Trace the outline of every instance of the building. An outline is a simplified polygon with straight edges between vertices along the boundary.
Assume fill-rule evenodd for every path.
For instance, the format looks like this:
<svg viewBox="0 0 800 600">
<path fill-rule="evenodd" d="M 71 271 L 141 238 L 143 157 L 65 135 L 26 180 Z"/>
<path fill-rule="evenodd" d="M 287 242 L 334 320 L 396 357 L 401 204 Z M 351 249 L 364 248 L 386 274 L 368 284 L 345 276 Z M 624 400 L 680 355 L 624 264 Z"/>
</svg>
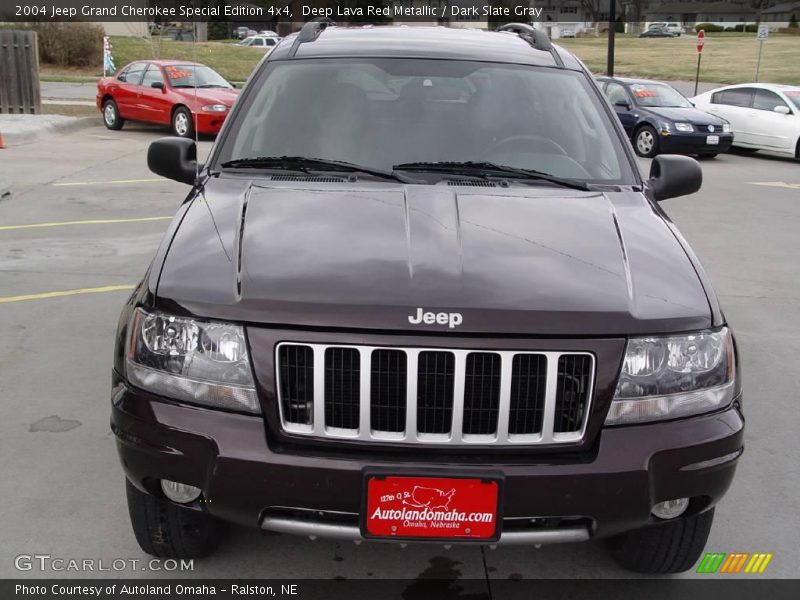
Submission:
<svg viewBox="0 0 800 600">
<path fill-rule="evenodd" d="M 698 23 L 710 23 L 724 27 L 732 27 L 741 23 L 755 23 L 757 18 L 757 11 L 748 2 L 721 2 L 717 1 L 695 2 L 669 2 L 661 4 L 651 4 L 645 13 L 646 25 L 655 22 L 676 22 L 685 26 L 688 30 Z"/>
<path fill-rule="evenodd" d="M 800 1 L 788 2 L 778 4 L 763 10 L 761 14 L 761 21 L 769 26 L 770 30 L 776 30 L 782 28 L 788 28 L 792 20 L 800 21 Z"/>
</svg>

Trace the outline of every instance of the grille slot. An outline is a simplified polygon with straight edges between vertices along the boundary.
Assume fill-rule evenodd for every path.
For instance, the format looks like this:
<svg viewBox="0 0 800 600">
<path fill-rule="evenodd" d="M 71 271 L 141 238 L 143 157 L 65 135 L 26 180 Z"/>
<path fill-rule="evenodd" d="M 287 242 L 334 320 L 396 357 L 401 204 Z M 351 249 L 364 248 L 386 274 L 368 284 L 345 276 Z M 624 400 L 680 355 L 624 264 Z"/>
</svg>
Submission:
<svg viewBox="0 0 800 600">
<path fill-rule="evenodd" d="M 455 363 L 453 354 L 449 352 L 424 351 L 419 353 L 418 362 L 417 401 L 417 429 L 419 433 L 442 434 L 449 433 L 451 429 L 453 409 L 454 369 Z"/>
<path fill-rule="evenodd" d="M 541 434 L 543 422 L 545 402 L 547 358 L 543 355 L 527 354 L 519 354 L 513 357 L 510 397 L 509 434 Z"/>
<path fill-rule="evenodd" d="M 430 348 L 389 348 L 301 343 L 279 343 L 276 352 L 276 368 L 278 403 L 283 431 L 310 437 L 423 444 L 498 445 L 529 445 L 581 442 L 585 433 L 593 391 L 595 366 L 594 356 L 587 352 L 473 350 Z"/>
<path fill-rule="evenodd" d="M 371 365 L 370 408 L 371 428 L 376 431 L 395 432 L 403 432 L 406 426 L 407 394 L 407 358 L 405 352 L 398 350 L 387 350 L 379 349 L 372 352 Z"/>
<path fill-rule="evenodd" d="M 283 412 L 284 420 L 290 423 L 303 424 L 311 424 L 313 420 L 314 382 L 314 351 L 310 346 L 298 345 L 281 345 L 279 349 L 279 389 Z"/>
<path fill-rule="evenodd" d="M 325 410 L 325 426 L 343 429 L 358 429 L 359 425 L 360 399 L 360 353 L 356 348 L 326 348 L 325 355 L 325 390 L 324 394 Z"/>
<path fill-rule="evenodd" d="M 476 179 L 447 179 L 447 186 L 470 187 L 488 187 L 492 188 L 498 186 L 494 182 Z"/>
<path fill-rule="evenodd" d="M 501 356 L 494 353 L 471 353 L 467 355 L 464 390 L 463 423 L 463 434 L 487 435 L 496 433 L 500 398 Z"/>
<path fill-rule="evenodd" d="M 584 417 L 587 404 L 587 397 L 590 387 L 591 364 L 588 356 L 576 355 L 564 355 L 559 358 L 558 367 L 558 380 L 556 400 L 554 432 L 571 432 L 580 430 Z"/>
<path fill-rule="evenodd" d="M 281 182 L 303 182 L 326 183 L 340 183 L 346 180 L 340 177 L 330 176 L 295 175 L 270 175 L 270 181 Z"/>
</svg>

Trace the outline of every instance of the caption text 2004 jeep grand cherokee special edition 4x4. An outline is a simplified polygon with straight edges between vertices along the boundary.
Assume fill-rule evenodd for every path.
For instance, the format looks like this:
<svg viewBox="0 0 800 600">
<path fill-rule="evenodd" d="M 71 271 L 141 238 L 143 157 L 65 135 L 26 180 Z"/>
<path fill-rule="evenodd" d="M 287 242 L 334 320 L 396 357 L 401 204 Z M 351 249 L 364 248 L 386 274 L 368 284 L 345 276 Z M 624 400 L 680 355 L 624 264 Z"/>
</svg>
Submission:
<svg viewBox="0 0 800 600">
<path fill-rule="evenodd" d="M 141 283 L 122 311 L 113 368 L 112 425 L 126 474 L 131 522 L 140 546 L 155 556 L 194 557 L 214 551 L 225 521 L 291 534 L 359 540 L 486 544 L 537 544 L 606 538 L 619 564 L 641 572 L 675 572 L 690 568 L 707 542 L 715 506 L 730 485 L 744 441 L 735 343 L 702 267 L 656 201 L 698 191 L 703 176 L 693 158 L 659 155 L 644 182 L 617 119 L 582 63 L 529 26 L 511 24 L 496 32 L 419 27 L 340 27 L 318 20 L 285 40 L 256 68 L 203 166 L 190 139 L 160 139 L 150 146 L 147 163 L 154 172 L 193 185 Z"/>
</svg>

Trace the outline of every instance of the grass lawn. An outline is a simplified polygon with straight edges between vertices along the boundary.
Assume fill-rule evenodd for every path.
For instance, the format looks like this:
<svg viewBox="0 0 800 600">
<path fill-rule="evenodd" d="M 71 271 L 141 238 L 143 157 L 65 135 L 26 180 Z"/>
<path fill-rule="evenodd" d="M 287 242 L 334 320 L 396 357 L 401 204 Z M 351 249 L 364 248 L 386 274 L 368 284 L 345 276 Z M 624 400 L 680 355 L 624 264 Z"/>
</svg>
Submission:
<svg viewBox="0 0 800 600">
<path fill-rule="evenodd" d="M 690 34 L 675 38 L 644 38 L 621 36 L 616 39 L 615 74 L 673 80 L 694 80 L 697 62 L 696 37 Z M 706 39 L 702 57 L 700 77 L 701 81 L 728 83 L 741 83 L 754 81 L 759 45 L 754 34 L 710 34 Z M 800 36 L 773 34 L 764 43 L 759 78 L 763 82 L 782 83 L 800 85 Z M 561 39 L 557 42 L 576 54 L 595 73 L 605 73 L 607 37 L 591 38 Z"/>
<path fill-rule="evenodd" d="M 262 50 L 236 46 L 228 41 L 203 43 L 179 42 L 167 40 L 150 42 L 139 38 L 112 37 L 113 57 L 118 68 L 134 60 L 152 58 L 196 60 L 213 68 L 230 81 L 244 81 L 264 54 Z M 697 59 L 694 34 L 688 34 L 677 38 L 640 38 L 628 35 L 618 35 L 616 47 L 616 74 L 637 76 L 661 79 L 694 80 Z M 749 82 L 754 80 L 759 45 L 754 34 L 723 33 L 707 35 L 702 61 L 700 79 L 704 81 L 727 83 Z M 800 36 L 773 33 L 764 44 L 759 80 L 800 85 Z M 563 39 L 558 42 L 579 56 L 594 73 L 605 72 L 607 37 Z M 91 80 L 101 75 L 101 67 L 85 69 L 67 69 L 41 65 L 42 80 L 79 81 Z"/>
</svg>

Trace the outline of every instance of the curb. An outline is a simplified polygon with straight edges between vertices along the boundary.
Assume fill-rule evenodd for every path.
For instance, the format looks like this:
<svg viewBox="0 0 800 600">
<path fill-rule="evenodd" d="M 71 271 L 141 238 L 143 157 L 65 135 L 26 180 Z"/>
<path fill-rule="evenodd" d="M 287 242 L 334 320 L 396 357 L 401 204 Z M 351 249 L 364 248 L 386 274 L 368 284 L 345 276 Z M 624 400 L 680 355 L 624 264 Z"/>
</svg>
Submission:
<svg viewBox="0 0 800 600">
<path fill-rule="evenodd" d="M 99 117 L 76 117 L 75 119 L 67 122 L 45 124 L 35 129 L 18 132 L 2 132 L 4 122 L 0 121 L 0 135 L 6 148 L 23 145 L 46 138 L 96 125 L 101 124 Z"/>
</svg>

